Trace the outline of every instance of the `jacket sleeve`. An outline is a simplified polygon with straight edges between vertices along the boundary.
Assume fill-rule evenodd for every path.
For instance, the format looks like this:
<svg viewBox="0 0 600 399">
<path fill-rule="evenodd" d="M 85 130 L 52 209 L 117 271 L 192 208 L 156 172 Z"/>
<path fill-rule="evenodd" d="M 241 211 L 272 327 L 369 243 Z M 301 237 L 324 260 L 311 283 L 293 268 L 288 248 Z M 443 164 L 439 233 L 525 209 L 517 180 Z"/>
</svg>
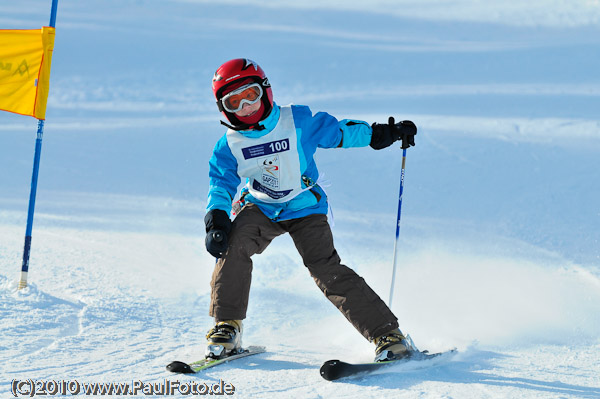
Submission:
<svg viewBox="0 0 600 399">
<path fill-rule="evenodd" d="M 207 206 L 206 210 L 221 209 L 228 213 L 231 211 L 231 204 L 241 180 L 237 172 L 238 167 L 237 162 L 230 149 L 227 143 L 226 136 L 223 136 L 217 143 L 214 149 L 213 154 L 209 162 L 209 188 Z"/>
<path fill-rule="evenodd" d="M 296 106 L 296 113 L 302 121 L 303 129 L 308 131 L 317 141 L 317 146 L 321 148 L 339 148 L 364 147 L 369 145 L 371 139 L 372 131 L 371 127 L 366 121 L 345 119 L 340 121 L 328 113 L 322 112 L 318 112 L 313 117 L 309 108 L 305 106 Z"/>
<path fill-rule="evenodd" d="M 337 145 L 343 148 L 360 147 L 364 147 L 370 144 L 372 133 L 372 128 L 366 121 L 345 119 L 339 122 L 339 128 L 342 133 L 342 141 Z"/>
</svg>

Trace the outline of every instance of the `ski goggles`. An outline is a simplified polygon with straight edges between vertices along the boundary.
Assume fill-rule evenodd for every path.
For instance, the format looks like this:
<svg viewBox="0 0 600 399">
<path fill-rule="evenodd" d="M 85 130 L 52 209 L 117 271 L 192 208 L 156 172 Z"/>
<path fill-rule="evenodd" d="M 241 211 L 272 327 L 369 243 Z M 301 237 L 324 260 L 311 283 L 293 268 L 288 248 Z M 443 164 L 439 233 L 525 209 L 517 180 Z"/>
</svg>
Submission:
<svg viewBox="0 0 600 399">
<path fill-rule="evenodd" d="M 259 101 L 263 94 L 263 90 L 260 84 L 256 83 L 252 83 L 241 87 L 225 95 L 221 100 L 221 102 L 223 109 L 231 113 L 235 113 L 241 110 L 244 104 L 252 105 Z"/>
</svg>

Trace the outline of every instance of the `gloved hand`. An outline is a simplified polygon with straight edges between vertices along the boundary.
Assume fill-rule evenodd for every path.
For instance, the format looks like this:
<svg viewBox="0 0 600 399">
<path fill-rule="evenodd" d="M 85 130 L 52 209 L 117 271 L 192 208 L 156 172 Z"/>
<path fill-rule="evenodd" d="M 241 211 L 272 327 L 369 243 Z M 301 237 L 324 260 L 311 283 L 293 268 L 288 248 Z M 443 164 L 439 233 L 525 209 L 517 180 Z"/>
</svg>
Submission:
<svg viewBox="0 0 600 399">
<path fill-rule="evenodd" d="M 415 145 L 414 137 L 417 133 L 417 126 L 411 121 L 406 120 L 395 124 L 394 117 L 389 117 L 388 124 L 384 124 L 372 123 L 372 129 L 373 133 L 371 139 L 370 146 L 377 150 L 385 148 L 396 142 L 394 141 L 402 140 L 402 148 L 405 149 Z"/>
<path fill-rule="evenodd" d="M 206 236 L 205 242 L 207 250 L 210 254 L 217 258 L 221 258 L 227 250 L 228 246 L 228 236 L 231 230 L 232 224 L 227 213 L 224 210 L 214 209 L 207 213 L 204 219 L 205 221 L 207 235 Z"/>
</svg>

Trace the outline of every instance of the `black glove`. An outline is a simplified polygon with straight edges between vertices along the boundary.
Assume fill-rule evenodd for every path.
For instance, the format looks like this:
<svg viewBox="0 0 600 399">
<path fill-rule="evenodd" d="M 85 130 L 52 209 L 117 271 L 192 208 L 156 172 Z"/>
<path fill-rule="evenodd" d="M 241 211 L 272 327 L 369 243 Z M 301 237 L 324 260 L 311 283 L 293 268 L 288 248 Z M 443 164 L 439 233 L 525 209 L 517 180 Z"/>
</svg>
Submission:
<svg viewBox="0 0 600 399">
<path fill-rule="evenodd" d="M 205 222 L 207 235 L 205 241 L 207 251 L 216 258 L 220 258 L 227 251 L 228 245 L 228 236 L 231 230 L 231 222 L 228 215 L 224 210 L 215 209 L 208 212 L 204 218 Z"/>
<path fill-rule="evenodd" d="M 371 139 L 370 146 L 377 150 L 385 148 L 393 144 L 395 141 L 402 140 L 402 148 L 405 149 L 415 145 L 414 137 L 417 133 L 417 126 L 411 121 L 406 120 L 395 124 L 394 117 L 389 117 L 388 124 L 384 124 L 372 123 L 372 129 L 373 133 Z"/>
</svg>

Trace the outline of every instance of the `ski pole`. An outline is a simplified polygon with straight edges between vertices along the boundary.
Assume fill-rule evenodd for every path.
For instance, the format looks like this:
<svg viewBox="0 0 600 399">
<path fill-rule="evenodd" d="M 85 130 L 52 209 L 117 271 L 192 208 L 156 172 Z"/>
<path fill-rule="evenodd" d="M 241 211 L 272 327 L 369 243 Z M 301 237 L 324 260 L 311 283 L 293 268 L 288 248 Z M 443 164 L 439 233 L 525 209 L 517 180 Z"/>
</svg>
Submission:
<svg viewBox="0 0 600 399">
<path fill-rule="evenodd" d="M 406 148 L 403 148 L 402 162 L 400 183 L 398 207 L 396 228 L 394 248 L 393 263 L 391 283 L 390 290 L 388 305 L 390 309 L 392 307 L 392 303 L 395 281 L 396 268 L 397 262 L 397 250 L 399 239 L 402 201 L 404 181 L 405 172 L 406 156 Z"/>
<path fill-rule="evenodd" d="M 405 172 L 406 158 L 406 150 L 411 146 L 415 146 L 414 137 L 417 133 L 417 128 L 413 122 L 406 120 L 394 125 L 396 125 L 401 131 L 401 137 L 403 153 L 402 160 L 401 174 L 398 207 L 395 239 L 393 261 L 392 276 L 390 290 L 389 301 L 388 305 L 391 309 L 392 303 L 395 280 L 397 260 L 397 250 L 399 239 L 402 201 Z M 390 117 L 388 122 L 390 126 L 394 124 L 394 117 Z"/>
</svg>

